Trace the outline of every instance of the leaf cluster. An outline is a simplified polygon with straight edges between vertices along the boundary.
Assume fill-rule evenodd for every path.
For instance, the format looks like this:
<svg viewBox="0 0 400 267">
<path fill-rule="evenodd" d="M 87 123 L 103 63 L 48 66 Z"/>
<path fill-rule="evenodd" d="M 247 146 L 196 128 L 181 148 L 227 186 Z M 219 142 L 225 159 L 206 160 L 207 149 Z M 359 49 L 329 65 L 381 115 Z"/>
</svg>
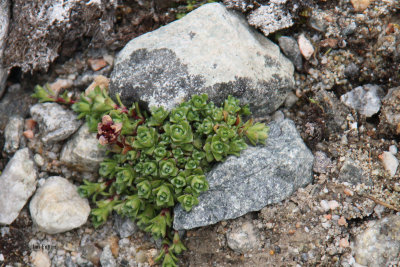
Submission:
<svg viewBox="0 0 400 267">
<path fill-rule="evenodd" d="M 178 202 L 188 212 L 199 203 L 198 197 L 203 192 L 207 191 L 209 187 L 205 174 L 209 171 L 213 163 L 223 161 L 230 155 L 239 155 L 241 151 L 247 147 L 246 141 L 255 144 L 266 140 L 268 132 L 267 126 L 250 120 L 244 123 L 241 116 L 250 115 L 249 106 L 239 106 L 239 100 L 231 96 L 226 99 L 222 107 L 217 106 L 212 102 L 208 102 L 208 95 L 195 95 L 190 99 L 170 111 L 166 111 L 163 107 L 152 108 L 149 114 L 141 112 L 137 104 L 128 109 L 121 102 L 118 97 L 118 105 L 108 96 L 106 91 L 96 88 L 90 93 L 82 96 L 72 107 L 79 114 L 79 118 L 85 118 L 91 130 L 96 132 L 100 143 L 110 148 L 110 157 L 100 164 L 99 172 L 101 179 L 96 182 L 85 181 L 78 189 L 81 196 L 91 198 L 97 207 L 91 211 L 93 226 L 98 227 L 105 222 L 110 214 L 114 211 L 137 222 L 138 227 L 158 238 L 163 238 L 164 245 L 158 260 L 163 259 L 163 266 L 176 266 L 177 261 L 176 254 L 180 254 L 185 248 L 179 239 L 179 235 L 171 231 L 173 220 L 173 208 Z"/>
</svg>

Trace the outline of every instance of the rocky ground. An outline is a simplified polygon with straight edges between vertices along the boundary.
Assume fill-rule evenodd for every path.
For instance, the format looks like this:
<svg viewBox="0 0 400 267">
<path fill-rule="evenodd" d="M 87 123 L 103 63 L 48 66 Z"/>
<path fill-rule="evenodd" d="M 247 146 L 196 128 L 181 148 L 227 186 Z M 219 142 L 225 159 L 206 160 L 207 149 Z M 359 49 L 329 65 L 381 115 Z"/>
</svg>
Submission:
<svg viewBox="0 0 400 267">
<path fill-rule="evenodd" d="M 215 224 L 185 231 L 183 241 L 189 250 L 181 256 L 181 266 L 396 266 L 400 263 L 400 239 L 399 235 L 400 189 L 398 165 L 398 145 L 400 130 L 400 78 L 399 74 L 400 36 L 399 4 L 396 0 L 374 1 L 365 0 L 315 1 L 265 1 L 223 0 L 223 4 L 244 14 L 248 22 L 275 43 L 294 65 L 294 85 L 278 109 L 258 117 L 261 121 L 282 123 L 289 119 L 295 122 L 295 127 L 314 157 L 312 182 L 280 199 L 258 211 L 254 211 L 235 219 L 223 220 Z M 117 61 L 116 54 L 131 39 L 168 23 L 199 5 L 195 0 L 193 6 L 183 1 L 123 1 L 123 4 L 99 5 L 97 13 L 87 15 L 101 19 L 106 27 L 96 31 L 97 35 L 81 33 L 90 32 L 87 28 L 71 33 L 61 32 L 55 40 L 46 40 L 47 54 L 37 47 L 24 62 L 23 56 L 12 58 L 10 42 L 20 38 L 16 30 L 7 40 L 3 60 L 10 68 L 3 97 L 0 101 L 0 145 L 4 147 L 0 158 L 1 180 L 6 185 L 30 177 L 31 181 L 38 180 L 40 190 L 31 182 L 25 195 L 18 195 L 13 202 L 22 210 L 14 216 L 12 212 L 0 216 L 0 266 L 153 266 L 160 243 L 138 230 L 133 223 L 116 215 L 103 226 L 95 230 L 89 221 L 78 228 L 68 231 L 88 212 L 89 204 L 72 193 L 66 197 L 59 193 L 54 209 L 76 209 L 70 222 L 62 220 L 40 223 L 45 216 L 31 212 L 46 209 L 45 188 L 53 185 L 48 177 L 59 176 L 67 179 L 54 179 L 57 186 L 65 188 L 74 183 L 78 185 L 85 179 L 96 179 L 95 168 L 105 155 L 100 148 L 89 155 L 85 155 L 85 148 L 90 146 L 87 132 L 69 111 L 56 104 L 52 106 L 34 105 L 37 101 L 30 97 L 35 85 L 47 83 L 56 91 L 67 89 L 77 95 L 88 87 L 97 76 L 95 83 L 101 86 L 109 82 L 98 74 L 109 78 Z M 17 186 L 10 191 L 0 191 L 4 195 L 20 191 Z M 51 26 L 39 24 L 46 30 L 54 30 Z M 21 20 L 11 21 L 9 25 L 17 25 Z M 0 201 L 0 211 L 7 209 Z M 83 159 L 90 163 L 79 166 Z M 82 6 L 83 14 L 88 11 Z"/>
</svg>

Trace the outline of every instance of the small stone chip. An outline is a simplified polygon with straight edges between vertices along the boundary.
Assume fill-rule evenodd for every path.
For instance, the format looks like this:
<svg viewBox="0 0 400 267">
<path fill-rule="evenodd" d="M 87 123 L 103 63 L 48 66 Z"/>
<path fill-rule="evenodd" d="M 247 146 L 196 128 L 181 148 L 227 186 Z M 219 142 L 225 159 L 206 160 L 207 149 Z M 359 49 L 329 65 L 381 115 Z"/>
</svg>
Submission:
<svg viewBox="0 0 400 267">
<path fill-rule="evenodd" d="M 314 48 L 311 42 L 306 38 L 304 34 L 301 34 L 298 39 L 299 48 L 301 53 L 304 57 L 306 60 L 310 59 L 314 52 Z"/>
<path fill-rule="evenodd" d="M 107 66 L 107 62 L 102 58 L 100 59 L 89 59 L 88 62 L 89 65 L 93 71 L 97 71 L 100 70 L 106 66 Z"/>
<path fill-rule="evenodd" d="M 339 246 L 343 248 L 345 248 L 349 247 L 350 243 L 349 245 L 349 242 L 347 238 L 342 238 L 339 242 Z"/>
<path fill-rule="evenodd" d="M 370 4 L 370 0 L 351 0 L 351 2 L 355 10 L 355 11 L 360 12 L 365 11 L 363 10 L 367 9 Z"/>
<path fill-rule="evenodd" d="M 343 216 L 339 218 L 341 219 L 338 220 L 338 224 L 341 226 L 343 226 L 347 225 L 347 221 L 346 220 Z"/>
</svg>

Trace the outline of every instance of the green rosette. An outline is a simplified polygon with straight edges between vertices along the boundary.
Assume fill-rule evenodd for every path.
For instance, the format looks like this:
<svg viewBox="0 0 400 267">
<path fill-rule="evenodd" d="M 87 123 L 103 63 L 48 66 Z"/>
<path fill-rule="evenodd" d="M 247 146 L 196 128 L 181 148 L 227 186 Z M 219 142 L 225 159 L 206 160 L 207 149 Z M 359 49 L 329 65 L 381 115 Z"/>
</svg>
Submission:
<svg viewBox="0 0 400 267">
<path fill-rule="evenodd" d="M 177 198 L 178 202 L 180 202 L 183 208 L 188 212 L 195 206 L 198 205 L 199 201 L 198 201 L 197 197 L 194 196 L 189 194 L 185 194 Z"/>
<path fill-rule="evenodd" d="M 178 145 L 185 144 L 193 142 L 193 133 L 190 124 L 186 121 L 182 121 L 176 124 L 166 124 L 164 127 L 165 132 L 169 135 L 173 144 Z"/>
<path fill-rule="evenodd" d="M 176 167 L 176 163 L 174 159 L 167 159 L 169 160 L 164 160 L 160 161 L 159 166 L 160 173 L 160 177 L 165 178 L 176 176 L 178 173 L 178 168 Z"/>
</svg>

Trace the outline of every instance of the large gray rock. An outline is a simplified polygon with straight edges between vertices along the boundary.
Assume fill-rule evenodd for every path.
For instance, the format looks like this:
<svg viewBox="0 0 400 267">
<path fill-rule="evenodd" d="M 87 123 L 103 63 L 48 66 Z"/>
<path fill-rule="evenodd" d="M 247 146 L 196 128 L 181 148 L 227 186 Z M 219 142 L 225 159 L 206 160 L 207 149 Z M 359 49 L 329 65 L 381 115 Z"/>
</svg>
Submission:
<svg viewBox="0 0 400 267">
<path fill-rule="evenodd" d="M 287 119 L 277 123 L 270 123 L 270 133 L 265 146 L 250 147 L 241 153 L 240 157 L 231 156 L 225 162 L 218 165 L 206 176 L 210 186 L 209 191 L 199 196 L 199 205 L 194 207 L 190 212 L 184 211 L 179 204 L 174 211 L 174 226 L 176 230 L 193 228 L 213 224 L 219 221 L 238 217 L 252 211 L 257 211 L 269 204 L 280 202 L 289 196 L 300 187 L 304 186 L 312 181 L 313 156 L 299 135 L 293 122 Z"/>
<path fill-rule="evenodd" d="M 187 15 L 183 18 L 157 30 L 134 39 L 129 42 L 117 57 L 115 66 L 111 75 L 110 90 L 110 96 L 121 93 L 121 99 L 128 104 L 134 101 L 140 101 L 150 106 L 163 106 L 169 109 L 195 94 L 208 93 L 210 100 L 220 104 L 230 94 L 239 98 L 243 104 L 249 103 L 255 116 L 262 116 L 276 110 L 284 101 L 287 94 L 293 87 L 293 66 L 290 61 L 281 54 L 278 47 L 259 33 L 249 27 L 247 23 L 241 15 L 233 11 L 229 11 L 221 4 L 214 3 L 204 5 Z"/>
<path fill-rule="evenodd" d="M 20 211 L 24 206 L 27 201 L 36 189 L 37 179 L 37 172 L 35 168 L 35 165 L 30 156 L 28 148 L 24 148 L 16 152 L 6 166 L 0 177 L 0 224 L 11 224 L 18 216 Z"/>
<path fill-rule="evenodd" d="M 79 196 L 76 186 L 74 185 L 64 178 L 56 176 L 47 179 L 43 185 L 38 189 L 31 201 L 29 207 L 33 222 L 37 225 L 40 230 L 47 233 L 52 234 L 68 231 L 81 226 L 86 222 L 90 212 L 90 207 L 87 199 L 84 199 Z"/>
<path fill-rule="evenodd" d="M 391 215 L 380 220 L 370 223 L 369 228 L 356 236 L 353 251 L 355 255 L 356 262 L 361 265 L 370 267 L 391 266 L 397 266 L 399 261 L 400 243 L 400 216 L 396 215 Z"/>
<path fill-rule="evenodd" d="M 23 129 L 24 125 L 24 120 L 22 117 L 18 116 L 14 116 L 9 119 L 9 120 L 4 132 L 5 143 L 4 146 L 4 151 L 8 153 L 13 153 L 17 151 L 19 147 Z"/>
<path fill-rule="evenodd" d="M 8 29 L 9 21 L 9 1 L 7 0 L 0 0 L 0 97 L 1 97 L 3 93 L 5 88 L 5 84 L 7 76 L 7 70 L 4 65 L 3 62 L 3 58 L 4 58 L 3 54 L 5 46 Z"/>
<path fill-rule="evenodd" d="M 90 133 L 86 123 L 81 126 L 81 127 L 77 133 L 65 144 L 61 152 L 60 161 L 78 170 L 83 171 L 91 171 L 95 172 L 99 169 L 99 164 L 103 161 L 105 157 L 106 149 L 99 146 L 99 143 L 95 133 Z"/>
<path fill-rule="evenodd" d="M 39 127 L 41 134 L 41 138 L 44 143 L 61 141 L 66 139 L 74 133 L 78 129 L 81 124 L 81 121 L 77 120 L 76 115 L 72 110 L 65 109 L 60 105 L 56 103 L 41 103 L 35 105 L 31 107 L 30 112 L 34 120 L 38 122 Z"/>
</svg>

